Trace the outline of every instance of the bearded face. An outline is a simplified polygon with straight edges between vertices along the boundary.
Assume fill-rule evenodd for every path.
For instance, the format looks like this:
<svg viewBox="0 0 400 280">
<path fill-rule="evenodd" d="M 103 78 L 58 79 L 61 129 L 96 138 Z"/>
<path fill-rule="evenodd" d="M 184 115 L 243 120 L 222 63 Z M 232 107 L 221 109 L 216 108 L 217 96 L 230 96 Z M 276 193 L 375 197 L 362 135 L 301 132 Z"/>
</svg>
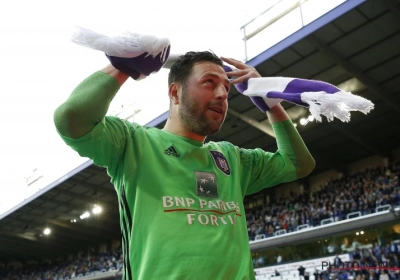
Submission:
<svg viewBox="0 0 400 280">
<path fill-rule="evenodd" d="M 185 85 L 182 89 L 182 94 L 180 100 L 180 109 L 179 113 L 180 117 L 184 124 L 186 128 L 192 131 L 197 134 L 204 136 L 211 135 L 219 131 L 225 119 L 226 115 L 226 111 L 224 101 L 213 100 L 215 101 L 202 102 L 201 98 L 196 98 L 196 95 L 201 95 L 201 93 L 190 93 Z"/>
</svg>

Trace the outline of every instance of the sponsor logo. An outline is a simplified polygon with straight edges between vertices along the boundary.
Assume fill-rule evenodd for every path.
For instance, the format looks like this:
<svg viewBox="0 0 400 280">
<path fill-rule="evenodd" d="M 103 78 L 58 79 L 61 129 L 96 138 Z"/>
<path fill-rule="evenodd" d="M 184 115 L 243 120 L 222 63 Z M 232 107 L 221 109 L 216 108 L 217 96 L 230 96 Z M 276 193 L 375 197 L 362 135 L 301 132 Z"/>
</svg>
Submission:
<svg viewBox="0 0 400 280">
<path fill-rule="evenodd" d="M 214 198 L 218 198 L 219 197 L 218 193 L 218 189 L 216 180 L 216 176 L 214 173 L 210 172 L 205 172 L 195 171 L 196 183 L 196 190 L 197 196 Z"/>
</svg>

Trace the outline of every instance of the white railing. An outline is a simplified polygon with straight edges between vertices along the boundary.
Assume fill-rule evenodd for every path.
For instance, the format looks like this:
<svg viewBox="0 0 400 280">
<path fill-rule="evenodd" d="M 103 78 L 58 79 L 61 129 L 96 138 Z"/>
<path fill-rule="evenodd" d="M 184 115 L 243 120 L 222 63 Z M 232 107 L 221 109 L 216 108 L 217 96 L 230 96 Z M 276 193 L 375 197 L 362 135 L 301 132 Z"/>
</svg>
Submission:
<svg viewBox="0 0 400 280">
<path fill-rule="evenodd" d="M 245 54 L 244 60 L 247 61 L 286 38 L 297 31 L 346 1 L 347 0 L 331 0 L 327 1 L 315 0 L 280 0 L 272 2 L 272 5 L 256 17 L 241 27 L 243 35 Z"/>
<path fill-rule="evenodd" d="M 295 231 L 288 232 L 284 229 L 279 230 L 273 233 L 273 236 L 265 236 L 265 238 L 260 238 L 253 240 L 255 241 L 250 241 L 250 244 L 256 241 L 261 241 L 262 239 L 266 241 L 270 239 L 274 239 L 276 237 L 284 235 L 292 235 L 298 233 L 302 230 L 307 228 L 311 230 L 315 229 L 320 228 L 320 229 L 326 226 L 339 225 L 343 225 L 341 224 L 346 223 L 356 220 L 363 219 L 367 219 L 371 217 L 375 217 L 378 215 L 389 213 L 391 214 L 390 217 L 400 217 L 400 205 L 393 205 L 387 204 L 381 206 L 375 207 L 374 213 L 363 214 L 363 213 L 359 211 L 350 213 L 346 215 L 346 219 L 342 220 L 335 220 L 334 218 L 330 218 L 324 219 L 320 221 L 314 226 L 310 224 L 305 224 L 297 226 Z"/>
<path fill-rule="evenodd" d="M 297 226 L 297 229 L 298 231 L 303 229 L 311 227 L 308 225 L 310 224 L 305 224 Z"/>
<path fill-rule="evenodd" d="M 349 219 L 357 217 L 362 216 L 362 213 L 359 211 L 355 212 L 353 212 L 346 215 L 346 218 Z"/>
<path fill-rule="evenodd" d="M 254 239 L 256 240 L 260 240 L 266 238 L 266 235 L 264 234 L 258 234 L 260 235 L 256 235 Z"/>
<path fill-rule="evenodd" d="M 285 234 L 287 233 L 286 229 L 280 229 L 282 230 L 275 231 L 273 234 L 274 236 L 278 236 L 284 234 Z"/>
<path fill-rule="evenodd" d="M 389 204 L 385 205 L 384 205 L 376 207 L 375 211 L 378 212 L 384 211 L 391 210 L 391 205 Z"/>
<path fill-rule="evenodd" d="M 325 225 L 329 224 L 334 223 L 334 222 L 333 218 L 329 218 L 321 220 L 321 225 Z"/>
</svg>

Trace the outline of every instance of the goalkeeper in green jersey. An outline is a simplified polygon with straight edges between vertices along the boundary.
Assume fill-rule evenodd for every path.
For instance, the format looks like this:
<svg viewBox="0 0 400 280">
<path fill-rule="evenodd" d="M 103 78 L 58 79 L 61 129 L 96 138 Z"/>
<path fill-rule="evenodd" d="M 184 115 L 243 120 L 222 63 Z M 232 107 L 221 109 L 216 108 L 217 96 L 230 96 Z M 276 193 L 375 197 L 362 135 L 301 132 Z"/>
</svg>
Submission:
<svg viewBox="0 0 400 280">
<path fill-rule="evenodd" d="M 168 80 L 170 105 L 168 118 L 163 129 L 146 127 L 106 115 L 110 104 L 120 88 L 130 77 L 137 80 L 159 70 L 160 66 L 154 66 L 145 60 L 157 59 L 157 56 L 144 56 L 134 59 L 128 58 L 118 59 L 108 55 L 111 64 L 89 76 L 79 84 L 66 101 L 55 110 L 54 119 L 57 131 L 65 142 L 82 156 L 90 158 L 97 165 L 106 167 L 118 195 L 124 259 L 123 274 L 124 279 L 164 280 L 171 279 L 255 279 L 251 258 L 243 201 L 245 196 L 278 184 L 295 180 L 308 175 L 314 168 L 315 162 L 282 106 L 278 103 L 266 112 L 276 136 L 278 151 L 268 152 L 261 149 L 244 149 L 227 142 L 205 142 L 207 136 L 218 132 L 223 124 L 228 108 L 228 96 L 231 86 L 245 83 L 248 79 L 260 77 L 256 69 L 234 59 L 221 58 L 210 52 L 200 52 L 189 52 L 179 57 L 171 67 Z M 234 70 L 226 72 L 222 64 L 230 64 Z M 141 63 L 152 68 L 146 74 Z"/>
</svg>

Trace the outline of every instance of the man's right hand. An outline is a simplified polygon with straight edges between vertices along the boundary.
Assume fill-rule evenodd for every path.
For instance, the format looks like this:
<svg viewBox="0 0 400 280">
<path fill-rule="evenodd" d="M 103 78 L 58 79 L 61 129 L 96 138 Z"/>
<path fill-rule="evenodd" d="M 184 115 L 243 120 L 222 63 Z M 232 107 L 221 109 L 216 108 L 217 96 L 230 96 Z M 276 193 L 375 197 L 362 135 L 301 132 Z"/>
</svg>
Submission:
<svg viewBox="0 0 400 280">
<path fill-rule="evenodd" d="M 129 58 L 118 57 L 114 56 L 106 55 L 110 62 L 115 68 L 128 75 L 135 80 L 139 80 L 144 78 L 148 76 L 152 73 L 158 72 L 163 66 L 166 62 L 168 58 L 170 50 L 170 45 L 165 52 L 160 53 L 154 57 L 146 52 L 137 57 Z"/>
</svg>

